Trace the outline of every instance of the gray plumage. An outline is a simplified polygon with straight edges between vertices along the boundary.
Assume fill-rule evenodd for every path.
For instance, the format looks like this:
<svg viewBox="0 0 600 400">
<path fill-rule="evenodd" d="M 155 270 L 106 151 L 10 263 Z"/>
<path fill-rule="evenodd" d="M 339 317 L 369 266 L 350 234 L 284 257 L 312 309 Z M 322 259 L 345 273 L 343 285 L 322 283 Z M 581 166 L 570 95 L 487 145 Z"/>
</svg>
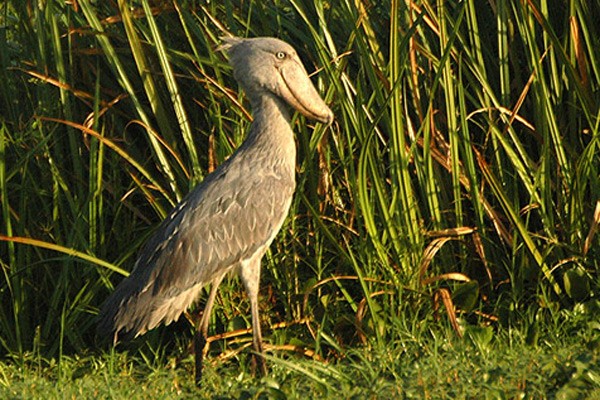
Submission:
<svg viewBox="0 0 600 400">
<path fill-rule="evenodd" d="M 223 163 L 177 205 L 142 250 L 130 276 L 120 283 L 101 308 L 97 332 L 101 337 L 112 336 L 115 343 L 120 339 L 139 336 L 161 324 L 168 324 L 176 320 L 197 298 L 204 285 L 212 283 L 199 331 L 205 341 L 210 313 L 218 286 L 227 272 L 234 271 L 240 275 L 251 302 L 254 346 L 258 355 L 263 351 L 257 300 L 261 259 L 279 230 L 288 213 L 295 187 L 296 149 L 287 104 L 308 117 L 329 124 L 333 119 L 333 114 L 317 93 L 294 49 L 286 43 L 274 38 L 256 38 L 252 39 L 226 38 L 221 48 L 228 52 L 235 77 L 249 98 L 255 117 L 245 141 L 230 158 Z M 262 372 L 267 370 L 260 358 Z"/>
</svg>

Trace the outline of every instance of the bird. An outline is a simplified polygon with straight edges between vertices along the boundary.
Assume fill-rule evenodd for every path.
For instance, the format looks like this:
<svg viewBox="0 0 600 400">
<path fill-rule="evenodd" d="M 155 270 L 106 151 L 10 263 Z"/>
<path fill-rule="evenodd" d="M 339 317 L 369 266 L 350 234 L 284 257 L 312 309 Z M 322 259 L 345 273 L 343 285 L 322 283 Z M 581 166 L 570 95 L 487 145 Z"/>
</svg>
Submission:
<svg viewBox="0 0 600 400">
<path fill-rule="evenodd" d="M 130 275 L 119 283 L 100 308 L 98 316 L 97 335 L 102 338 L 111 338 L 114 346 L 120 341 L 133 339 L 162 324 L 167 325 L 174 321 L 196 301 L 205 286 L 211 284 L 203 313 L 194 336 L 195 368 L 195 383 L 200 386 L 209 321 L 219 285 L 228 273 L 238 273 L 250 302 L 254 355 L 253 361 L 262 375 L 267 374 L 259 315 L 258 296 L 262 258 L 282 226 L 290 208 L 296 185 L 296 146 L 291 124 L 292 110 L 296 110 L 308 118 L 330 126 L 335 117 L 311 81 L 296 51 L 290 44 L 273 37 L 240 38 L 231 36 L 223 38 L 219 48 L 228 54 L 234 77 L 250 102 L 253 120 L 242 144 L 222 163 L 180 201 L 162 222 L 142 248 Z"/>
</svg>

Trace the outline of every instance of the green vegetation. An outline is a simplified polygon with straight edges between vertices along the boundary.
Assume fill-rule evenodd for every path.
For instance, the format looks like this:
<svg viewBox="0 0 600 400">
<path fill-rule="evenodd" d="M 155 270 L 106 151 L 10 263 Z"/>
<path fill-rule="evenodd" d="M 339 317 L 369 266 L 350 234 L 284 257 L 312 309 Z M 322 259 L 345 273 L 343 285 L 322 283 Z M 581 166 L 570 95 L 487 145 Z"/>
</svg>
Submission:
<svg viewBox="0 0 600 400">
<path fill-rule="evenodd" d="M 110 398 L 146 399 L 151 398 L 199 398 L 244 399 L 253 398 L 286 399 L 344 398 L 353 399 L 377 398 L 386 399 L 432 399 L 449 398 L 498 399 L 521 398 L 596 399 L 600 394 L 600 341 L 596 339 L 594 348 L 580 344 L 590 339 L 576 333 L 572 339 L 551 338 L 538 347 L 529 346 L 518 332 L 473 336 L 466 340 L 448 340 L 438 331 L 440 337 L 426 336 L 418 342 L 405 342 L 390 352 L 386 348 L 350 350 L 345 353 L 345 358 L 322 363 L 295 356 L 269 356 L 270 376 L 261 379 L 255 378 L 243 366 L 250 357 L 243 357 L 241 365 L 232 360 L 214 362 L 206 368 L 203 386 L 198 390 L 192 380 L 193 360 L 190 356 L 182 363 L 164 357 L 144 359 L 121 353 L 96 357 L 89 356 L 63 357 L 60 363 L 28 359 L 3 367 L 0 383 L 0 398 L 40 398 L 47 399 L 92 397 L 97 399 Z M 569 333 L 562 328 L 554 327 L 556 332 Z"/>
<path fill-rule="evenodd" d="M 600 222 L 600 5 L 585 0 L 531 2 L 314 0 L 258 1 L 44 1 L 6 0 L 0 9 L 0 397 L 214 397 L 339 397 L 340 392 L 356 398 L 595 398 L 600 386 L 600 245 L 597 233 Z M 294 45 L 337 118 L 332 127 L 311 126 L 299 115 L 294 122 L 298 146 L 298 189 L 289 219 L 264 262 L 261 300 L 271 375 L 263 380 L 252 378 L 249 356 L 249 306 L 236 278 L 223 283 L 211 326 L 213 336 L 205 387 L 194 393 L 188 344 L 193 329 L 187 321 L 160 328 L 125 348 L 99 349 L 94 340 L 94 318 L 102 301 L 132 266 L 140 246 L 173 205 L 240 144 L 250 121 L 247 106 L 218 47 L 219 37 L 230 33 L 240 36 L 277 36 Z M 195 320 L 202 303 L 187 318 Z"/>
</svg>

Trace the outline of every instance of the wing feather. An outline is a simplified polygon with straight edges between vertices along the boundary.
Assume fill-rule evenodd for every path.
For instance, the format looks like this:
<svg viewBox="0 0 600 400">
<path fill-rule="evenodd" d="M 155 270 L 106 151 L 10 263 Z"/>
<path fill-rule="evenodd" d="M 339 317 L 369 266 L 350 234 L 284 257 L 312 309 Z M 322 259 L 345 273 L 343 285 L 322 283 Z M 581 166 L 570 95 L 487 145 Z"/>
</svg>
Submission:
<svg viewBox="0 0 600 400">
<path fill-rule="evenodd" d="M 130 277 L 122 281 L 103 306 L 98 331 L 100 335 L 115 332 L 115 341 L 120 331 L 129 332 L 129 336 L 137 336 L 163 322 L 167 324 L 177 319 L 196 297 L 203 286 L 241 261 L 251 257 L 260 249 L 265 249 L 279 229 L 288 212 L 295 184 L 293 175 L 282 171 L 271 171 L 267 174 L 250 173 L 247 164 L 232 157 L 199 185 L 171 212 L 142 250 Z"/>
</svg>

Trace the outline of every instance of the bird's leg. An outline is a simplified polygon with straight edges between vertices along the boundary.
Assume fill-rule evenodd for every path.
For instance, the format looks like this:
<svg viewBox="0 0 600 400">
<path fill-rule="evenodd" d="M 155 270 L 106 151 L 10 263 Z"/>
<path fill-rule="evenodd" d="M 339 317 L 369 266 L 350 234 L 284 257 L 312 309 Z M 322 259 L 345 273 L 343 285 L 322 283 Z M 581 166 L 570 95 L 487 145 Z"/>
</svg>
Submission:
<svg viewBox="0 0 600 400">
<path fill-rule="evenodd" d="M 197 386 L 200 386 L 202 376 L 203 360 L 205 352 L 210 316 L 216 296 L 218 287 L 226 274 L 222 274 L 212 281 L 211 288 L 209 295 L 204 308 L 203 314 L 195 333 L 194 340 L 195 364 L 195 382 Z"/>
<path fill-rule="evenodd" d="M 254 364 L 258 369 L 259 373 L 263 376 L 267 375 L 267 369 L 265 360 L 263 356 L 263 346 L 260 320 L 259 315 L 258 296 L 260 277 L 260 261 L 261 257 L 255 257 L 246 265 L 241 267 L 239 272 L 249 298 L 251 306 L 252 325 L 253 333 L 253 344 L 255 352 L 253 359 Z"/>
</svg>

